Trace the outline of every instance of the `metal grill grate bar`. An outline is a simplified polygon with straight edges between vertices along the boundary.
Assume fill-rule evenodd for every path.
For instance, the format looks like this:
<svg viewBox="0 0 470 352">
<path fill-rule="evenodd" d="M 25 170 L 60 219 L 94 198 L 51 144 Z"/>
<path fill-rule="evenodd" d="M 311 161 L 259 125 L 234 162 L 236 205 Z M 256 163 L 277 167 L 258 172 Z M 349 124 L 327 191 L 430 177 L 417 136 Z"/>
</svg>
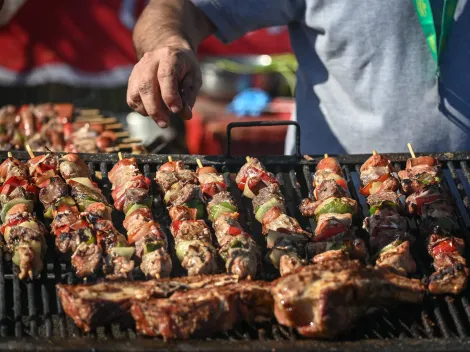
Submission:
<svg viewBox="0 0 470 352">
<path fill-rule="evenodd" d="M 132 328 L 125 328 L 117 324 L 101 327 L 89 334 L 82 335 L 70 319 L 66 319 L 54 289 L 55 282 L 81 283 L 72 273 L 70 264 L 60 265 L 54 250 L 54 240 L 48 237 L 47 264 L 39 281 L 21 283 L 11 271 L 9 263 L 5 265 L 3 255 L 0 250 L 0 337 L 23 336 L 88 338 L 98 340 L 136 340 L 136 347 L 142 340 Z M 406 308 L 377 313 L 363 320 L 354 339 L 372 338 L 377 339 L 436 338 L 468 337 L 470 329 L 470 306 L 466 296 L 467 292 L 455 298 L 428 297 L 423 306 Z M 298 208 L 300 201 L 313 192 L 312 174 L 318 158 L 313 162 L 285 157 L 273 159 L 261 158 L 269 170 L 275 174 L 281 185 L 289 215 L 296 217 L 304 228 L 316 229 L 313 219 L 301 219 Z M 244 158 L 227 160 L 215 157 L 199 157 L 206 165 L 213 165 L 223 173 L 229 189 L 240 209 L 240 222 L 245 229 L 252 234 L 262 249 L 266 251 L 260 225 L 254 218 L 251 200 L 244 198 L 232 178 L 244 162 Z M 299 337 L 292 329 L 283 327 L 273 322 L 260 324 L 242 324 L 232 331 L 214 336 L 212 341 L 229 340 L 241 342 L 254 340 L 267 341 L 292 341 L 293 347 Z M 455 160 L 446 163 L 446 181 L 462 212 L 462 235 L 467 233 L 466 219 L 470 213 L 470 171 L 466 161 Z M 169 241 L 171 253 L 173 249 L 172 237 L 168 235 L 169 217 L 162 205 L 161 197 L 153 180 L 157 168 L 168 158 L 164 155 L 136 157 L 143 174 L 152 180 L 151 190 L 155 200 L 154 213 Z M 363 212 L 357 221 L 358 226 L 368 211 L 364 197 L 359 194 L 358 167 L 365 157 L 340 158 L 351 196 L 360 201 Z M 106 175 L 117 159 L 113 156 L 86 156 L 90 170 L 102 172 L 101 179 L 96 180 L 110 203 L 111 185 Z M 419 238 L 412 251 L 420 271 L 424 275 L 431 273 L 430 260 L 424 248 L 424 238 L 418 234 L 419 224 L 412 220 L 410 224 L 412 231 Z M 181 160 L 194 168 L 196 157 L 184 156 L 172 156 L 176 160 Z M 113 212 L 113 219 L 118 230 L 122 231 L 123 214 Z M 394 159 L 401 167 L 407 157 L 398 156 Z"/>
</svg>

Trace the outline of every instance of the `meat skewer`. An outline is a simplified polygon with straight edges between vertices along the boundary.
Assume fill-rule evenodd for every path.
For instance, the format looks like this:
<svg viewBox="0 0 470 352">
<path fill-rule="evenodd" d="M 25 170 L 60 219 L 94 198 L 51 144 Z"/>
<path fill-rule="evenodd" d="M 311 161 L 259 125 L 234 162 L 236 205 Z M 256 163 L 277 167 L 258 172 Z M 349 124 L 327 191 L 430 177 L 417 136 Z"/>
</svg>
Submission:
<svg viewBox="0 0 470 352">
<path fill-rule="evenodd" d="M 131 158 L 123 159 L 121 153 L 119 153 L 119 161 L 111 170 L 108 175 L 109 179 L 112 184 L 112 195 L 114 202 L 115 208 L 125 214 L 125 219 L 123 225 L 127 232 L 128 239 L 130 244 L 135 246 L 135 253 L 137 258 L 141 261 L 140 268 L 143 273 L 149 277 L 159 278 L 169 276 L 172 269 L 172 264 L 165 235 L 160 230 L 160 225 L 154 220 L 151 209 L 152 203 L 152 197 L 149 193 L 150 187 L 150 180 L 142 175 L 138 168 L 135 158 Z"/>
<path fill-rule="evenodd" d="M 199 159 L 196 159 L 198 166 L 196 173 L 202 194 L 207 202 L 207 211 L 220 247 L 219 252 L 220 257 L 224 260 L 227 273 L 237 275 L 241 278 L 255 278 L 259 271 L 261 254 L 256 243 L 249 234 L 245 232 L 243 228 L 238 221 L 238 209 L 236 204 L 230 193 L 226 191 L 227 187 L 222 175 L 218 173 L 214 167 L 208 166 L 204 167 Z"/>
<path fill-rule="evenodd" d="M 27 278 L 34 279 L 39 275 L 44 266 L 43 262 L 47 247 L 45 240 L 46 229 L 42 223 L 38 221 L 34 214 L 34 207 L 37 203 L 39 190 L 31 183 L 26 165 L 15 158 L 9 152 L 8 157 L 0 166 L 0 172 L 2 180 L 2 185 L 0 189 L 1 220 L 3 224 L 0 229 L 2 235 L 6 245 L 7 255 L 19 269 L 18 276 L 20 280 Z"/>
<path fill-rule="evenodd" d="M 393 269 L 402 275 L 413 274 L 416 270 L 416 264 L 410 252 L 410 248 L 415 238 L 408 231 L 408 221 L 400 214 L 402 208 L 399 196 L 396 192 L 399 187 L 399 183 L 394 174 L 394 170 L 389 160 L 374 151 L 373 155 L 361 166 L 360 172 L 361 186 L 361 193 L 367 197 L 367 202 L 370 207 L 370 216 L 364 220 L 363 228 L 369 233 L 369 241 L 370 247 L 374 254 L 375 264 L 380 267 L 388 267 Z"/>
<path fill-rule="evenodd" d="M 163 194 L 163 201 L 169 208 L 169 213 L 172 221 L 170 230 L 175 241 L 176 253 L 179 260 L 190 276 L 202 274 L 213 274 L 219 271 L 217 251 L 213 246 L 211 233 L 209 228 L 202 218 L 204 214 L 204 205 L 202 196 L 197 177 L 193 171 L 186 169 L 181 161 L 173 161 L 169 156 L 169 161 L 161 166 L 157 172 L 155 181 L 159 186 Z"/>
<path fill-rule="evenodd" d="M 61 157 L 59 168 L 60 174 L 71 189 L 71 195 L 77 204 L 83 218 L 87 220 L 89 227 L 92 227 L 96 234 L 97 245 L 103 254 L 103 272 L 111 277 L 129 277 L 134 267 L 134 262 L 132 258 L 135 252 L 135 248 L 130 246 L 125 236 L 120 233 L 114 226 L 111 220 L 111 215 L 112 209 L 99 188 L 92 180 L 89 168 L 77 154 L 67 154 Z"/>
<path fill-rule="evenodd" d="M 314 177 L 313 185 L 314 187 L 313 198 L 308 198 L 303 200 L 300 206 L 300 210 L 303 216 L 315 218 L 317 223 L 313 239 L 314 243 L 308 243 L 307 248 L 308 253 L 313 259 L 311 260 L 315 263 L 331 260 L 341 260 L 358 259 L 365 262 L 368 256 L 368 253 L 364 241 L 355 235 L 355 228 L 352 227 L 353 217 L 357 212 L 357 202 L 350 198 L 346 182 L 340 165 L 336 159 L 325 154 L 324 158 L 318 163 Z"/>
<path fill-rule="evenodd" d="M 51 228 L 51 234 L 55 236 L 56 249 L 61 253 L 71 257 L 71 262 L 76 271 L 77 277 L 86 277 L 95 274 L 100 267 L 102 260 L 102 252 L 96 241 L 96 233 L 92 226 L 84 219 L 81 217 L 79 209 L 80 205 L 74 200 L 66 182 L 61 177 L 59 171 L 59 159 L 57 155 L 52 153 L 35 157 L 28 144 L 26 147 L 31 158 L 27 163 L 30 175 L 36 186 L 40 189 L 39 198 L 45 209 L 44 217 L 52 219 Z"/>
<path fill-rule="evenodd" d="M 429 291 L 434 294 L 458 294 L 465 289 L 468 279 L 468 270 L 465 258 L 463 256 L 465 244 L 463 239 L 458 234 L 459 230 L 456 209 L 451 197 L 442 184 L 441 167 L 438 161 L 430 156 L 424 156 L 416 157 L 410 142 L 408 146 L 413 157 L 407 160 L 406 168 L 398 173 L 401 183 L 403 193 L 407 195 L 406 202 L 406 209 L 409 215 L 418 217 L 421 223 L 420 230 L 421 235 L 426 237 L 427 249 L 428 253 L 433 260 L 433 266 L 436 271 L 429 276 Z"/>
<path fill-rule="evenodd" d="M 23 105 L 17 112 L 15 107 L 10 106 L 0 109 L 0 147 L 8 150 L 12 148 L 18 149 L 22 148 L 28 143 L 33 151 L 73 152 L 86 152 L 90 153 L 116 151 L 123 149 L 130 149 L 139 144 L 128 142 L 121 142 L 117 139 L 125 136 L 118 137 L 113 130 L 122 128 L 121 124 L 116 123 L 116 118 L 105 118 L 94 115 L 77 117 L 76 121 L 72 123 L 73 108 L 72 104 L 41 104 L 39 105 Z"/>
<path fill-rule="evenodd" d="M 279 270 L 281 275 L 285 275 L 300 266 L 305 264 L 305 246 L 311 235 L 304 231 L 296 219 L 287 215 L 286 212 L 285 201 L 280 189 L 278 182 L 271 173 L 267 172 L 258 159 L 247 157 L 247 163 L 242 166 L 235 180 L 239 189 L 243 191 L 243 196 L 252 199 L 253 207 L 256 220 L 262 224 L 262 233 L 267 236 L 267 246 L 270 250 L 267 257 L 274 267 Z"/>
</svg>

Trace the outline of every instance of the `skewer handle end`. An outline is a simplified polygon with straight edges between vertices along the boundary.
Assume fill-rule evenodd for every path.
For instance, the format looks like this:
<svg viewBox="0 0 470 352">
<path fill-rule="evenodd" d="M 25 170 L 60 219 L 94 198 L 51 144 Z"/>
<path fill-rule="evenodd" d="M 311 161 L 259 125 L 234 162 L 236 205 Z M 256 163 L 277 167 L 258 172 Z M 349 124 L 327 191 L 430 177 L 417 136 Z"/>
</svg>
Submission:
<svg viewBox="0 0 470 352">
<path fill-rule="evenodd" d="M 407 146 L 412 157 L 412 158 L 416 158 L 416 156 L 411 143 L 408 143 Z"/>
<path fill-rule="evenodd" d="M 35 157 L 35 156 L 29 144 L 25 144 L 25 147 L 31 159 Z"/>
</svg>

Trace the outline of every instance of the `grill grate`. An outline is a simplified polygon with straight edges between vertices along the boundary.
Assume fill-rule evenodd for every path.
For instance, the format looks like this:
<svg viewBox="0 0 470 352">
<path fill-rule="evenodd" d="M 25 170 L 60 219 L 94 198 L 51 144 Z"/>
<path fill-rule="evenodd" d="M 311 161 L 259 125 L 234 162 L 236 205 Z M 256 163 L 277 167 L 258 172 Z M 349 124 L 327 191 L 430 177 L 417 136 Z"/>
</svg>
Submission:
<svg viewBox="0 0 470 352">
<path fill-rule="evenodd" d="M 55 291 L 55 283 L 75 283 L 82 282 L 73 273 L 69 263 L 61 262 L 54 252 L 54 240 L 48 235 L 48 250 L 44 269 L 39 280 L 24 282 L 19 281 L 10 262 L 5 262 L 3 253 L 0 249 L 0 337 L 0 349 L 13 347 L 22 340 L 23 347 L 28 346 L 29 339 L 36 338 L 34 347 L 78 348 L 83 349 L 100 346 L 104 350 L 159 348 L 182 346 L 175 342 L 167 344 L 160 339 L 148 339 L 137 335 L 133 329 L 117 324 L 99 328 L 88 334 L 83 334 L 64 313 Z M 470 331 L 470 307 L 467 291 L 456 297 L 426 297 L 424 305 L 418 306 L 408 306 L 374 313 L 360 321 L 352 333 L 344 338 L 340 344 L 304 340 L 293 330 L 274 323 L 252 324 L 244 323 L 232 331 L 215 335 L 209 339 L 193 341 L 188 349 L 233 347 L 232 343 L 236 343 L 237 349 L 248 348 L 252 350 L 279 348 L 298 349 L 314 347 L 320 349 L 351 346 L 360 349 L 364 346 L 381 349 L 387 344 L 376 340 L 405 339 L 406 345 L 396 345 L 385 347 L 391 350 L 400 346 L 400 350 L 425 344 L 430 350 L 447 342 L 447 349 L 458 348 L 453 341 L 458 338 L 467 341 Z M 312 174 L 317 161 L 310 162 L 294 157 L 266 157 L 260 159 L 279 181 L 286 200 L 288 214 L 299 219 L 305 229 L 315 229 L 315 221 L 299 217 L 298 205 L 302 199 L 312 194 Z M 456 201 L 459 211 L 462 235 L 466 240 L 466 251 L 470 254 L 468 232 L 470 209 L 470 169 L 468 163 L 470 154 L 438 155 L 445 167 L 445 181 Z M 259 223 L 254 219 L 251 202 L 242 197 L 232 178 L 244 162 L 244 158 L 209 157 L 200 157 L 204 164 L 213 165 L 223 174 L 229 189 L 240 208 L 240 222 L 254 237 L 259 245 L 266 251 Z M 359 186 L 358 169 L 368 156 L 346 156 L 338 158 L 342 165 L 352 197 L 358 200 L 362 211 L 356 223 L 358 229 L 368 210 L 364 197 L 358 193 Z M 115 155 L 85 155 L 84 158 L 92 171 L 101 171 L 102 179 L 96 180 L 110 202 L 111 185 L 106 175 L 117 160 Z M 418 225 L 413 219 L 410 225 L 418 239 L 413 249 L 419 271 L 419 277 L 430 275 L 431 263 L 424 249 L 424 243 L 417 233 Z M 151 188 L 154 199 L 154 214 L 173 248 L 172 238 L 168 229 L 171 220 L 163 206 L 155 183 Z M 167 160 L 165 155 L 137 156 L 142 173 L 153 180 L 157 168 Z M 196 156 L 174 155 L 173 160 L 181 160 L 194 169 L 196 165 Z M 125 232 L 122 227 L 123 215 L 115 210 L 113 220 L 118 230 Z M 390 159 L 402 168 L 407 155 L 391 154 Z M 181 271 L 175 256 L 172 252 L 175 265 L 174 274 L 179 275 Z M 19 152 L 14 155 L 23 161 L 28 158 L 26 153 Z M 267 268 L 265 278 L 273 279 L 276 275 Z M 2 161 L 7 156 L 0 153 Z M 440 339 L 438 343 L 431 339 Z"/>
</svg>

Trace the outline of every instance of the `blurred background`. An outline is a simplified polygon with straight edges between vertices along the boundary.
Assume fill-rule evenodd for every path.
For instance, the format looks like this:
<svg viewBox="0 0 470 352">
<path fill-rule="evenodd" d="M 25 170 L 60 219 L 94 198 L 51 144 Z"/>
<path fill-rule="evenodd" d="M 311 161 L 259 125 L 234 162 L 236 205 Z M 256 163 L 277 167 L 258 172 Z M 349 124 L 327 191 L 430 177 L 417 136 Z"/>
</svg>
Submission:
<svg viewBox="0 0 470 352">
<path fill-rule="evenodd" d="M 198 53 L 201 63 L 203 86 L 195 107 L 193 119 L 185 122 L 172 117 L 171 128 L 162 130 L 153 121 L 131 112 L 126 103 L 127 81 L 136 59 L 132 41 L 132 30 L 147 1 L 143 0 L 7 0 L 0 19 L 0 106 L 13 105 L 8 113 L 3 108 L 3 118 L 0 122 L 0 133 L 6 134 L 0 144 L 1 149 L 22 148 L 21 143 L 11 141 L 13 134 L 24 143 L 33 138 L 39 151 L 42 147 L 51 147 L 51 133 L 43 131 L 49 124 L 36 122 L 45 114 L 50 121 L 61 110 L 51 105 L 36 107 L 41 103 L 70 103 L 74 105 L 77 123 L 69 125 L 73 132 L 64 136 L 55 119 L 53 130 L 62 134 L 53 148 L 69 151 L 93 151 L 71 140 L 79 138 L 94 140 L 106 130 L 113 131 L 98 124 L 120 125 L 116 134 L 126 138 L 116 142 L 116 136 L 109 134 L 106 138 L 113 141 L 113 149 L 108 146 L 96 151 L 113 151 L 141 143 L 146 148 L 136 149 L 145 152 L 206 154 L 213 155 L 225 153 L 227 123 L 235 121 L 288 120 L 294 108 L 293 97 L 297 64 L 292 54 L 286 28 L 279 27 L 253 32 L 227 46 L 211 37 L 202 44 Z M 235 129 L 233 135 L 234 154 L 283 154 L 286 127 L 263 128 Z M 31 121 L 33 115 L 35 131 L 25 133 L 25 121 Z M 7 121 L 13 121 L 5 128 Z"/>
</svg>

